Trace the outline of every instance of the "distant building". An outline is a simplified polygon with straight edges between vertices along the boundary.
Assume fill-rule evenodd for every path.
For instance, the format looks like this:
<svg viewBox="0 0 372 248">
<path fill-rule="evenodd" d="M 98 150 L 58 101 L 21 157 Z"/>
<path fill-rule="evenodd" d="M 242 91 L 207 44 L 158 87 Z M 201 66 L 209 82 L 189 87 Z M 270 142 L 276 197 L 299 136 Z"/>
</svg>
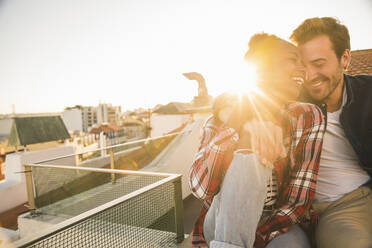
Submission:
<svg viewBox="0 0 372 248">
<path fill-rule="evenodd" d="M 10 133 L 11 127 L 13 122 L 13 118 L 6 118 L 4 119 L 0 119 L 0 143 L 4 142 L 8 137 Z"/>
<path fill-rule="evenodd" d="M 16 147 L 9 144 L 9 139 L 11 132 L 12 127 L 15 123 L 15 119 L 30 118 L 48 119 L 48 117 L 52 117 L 52 119 L 58 118 L 61 119 L 61 113 L 29 113 L 25 114 L 19 113 L 18 114 L 4 115 L 0 116 L 0 147 L 5 149 L 6 153 L 16 152 Z M 60 140 L 55 140 L 53 141 L 43 141 L 32 144 L 26 148 L 29 150 L 36 150 L 59 146 L 61 145 Z M 24 138 L 24 136 L 29 136 L 33 134 L 25 133 L 20 135 Z M 17 148 L 23 150 L 23 146 Z M 44 132 L 49 132 L 49 130 L 48 130 Z M 44 120 L 42 122 L 44 125 Z M 62 123 L 63 125 L 63 120 Z"/>
<path fill-rule="evenodd" d="M 53 141 L 58 141 L 63 140 L 70 139 L 70 136 L 66 127 L 60 116 L 42 116 L 40 117 L 16 117 L 13 122 L 8 140 L 8 146 L 12 146 L 17 147 L 41 143 Z"/>
<path fill-rule="evenodd" d="M 97 127 L 93 127 L 90 131 L 91 134 L 94 134 L 96 139 L 100 139 L 100 134 L 103 133 L 105 137 L 106 142 L 105 146 L 115 145 L 117 144 L 124 143 L 127 139 L 124 135 L 124 131 L 123 127 L 112 124 L 104 123 Z"/>
<path fill-rule="evenodd" d="M 89 106 L 87 107 L 83 107 L 82 117 L 83 121 L 83 130 L 84 132 L 88 132 L 90 128 L 97 124 L 97 111 L 96 107 Z"/>
<path fill-rule="evenodd" d="M 95 127 L 91 129 L 90 133 L 95 134 L 99 134 L 102 132 L 108 137 L 112 137 L 123 136 L 124 132 L 122 127 L 111 124 L 103 124 L 98 127 Z"/>
<path fill-rule="evenodd" d="M 67 110 L 66 110 L 62 113 L 62 117 L 65 124 L 68 130 L 73 131 L 84 131 L 83 118 L 83 110 L 80 108 L 72 108 Z"/>
<path fill-rule="evenodd" d="M 28 117 L 42 117 L 55 116 L 59 116 L 62 114 L 60 113 L 14 113 L 10 114 L 0 115 L 0 143 L 4 142 L 9 136 L 14 119 L 14 118 L 21 117 L 19 118 Z"/>
<path fill-rule="evenodd" d="M 100 104 L 96 107 L 92 106 L 82 106 L 78 105 L 74 107 L 70 107 L 66 108 L 62 114 L 62 117 L 69 131 L 82 131 L 88 133 L 91 128 L 97 125 L 100 125 L 104 123 L 120 124 L 119 122 L 121 115 L 121 106 L 113 106 L 110 104 Z"/>
<path fill-rule="evenodd" d="M 170 102 L 169 104 L 159 107 L 154 111 L 151 115 L 150 121 L 151 137 L 155 137 L 164 135 L 179 127 L 184 125 L 189 122 L 199 118 L 203 116 L 203 118 L 211 113 L 211 106 L 195 107 L 192 103 Z"/>
<path fill-rule="evenodd" d="M 146 123 L 140 120 L 136 119 L 132 117 L 129 117 L 123 120 L 122 128 L 123 126 L 125 136 L 129 139 L 135 138 L 142 139 L 140 138 L 145 138 L 147 134 L 147 127 Z"/>
<path fill-rule="evenodd" d="M 121 107 L 119 106 L 113 106 L 110 104 L 99 104 L 98 108 L 97 109 L 97 124 L 107 123 L 118 124 L 119 124 L 118 121 L 120 120 L 121 114 Z"/>
</svg>

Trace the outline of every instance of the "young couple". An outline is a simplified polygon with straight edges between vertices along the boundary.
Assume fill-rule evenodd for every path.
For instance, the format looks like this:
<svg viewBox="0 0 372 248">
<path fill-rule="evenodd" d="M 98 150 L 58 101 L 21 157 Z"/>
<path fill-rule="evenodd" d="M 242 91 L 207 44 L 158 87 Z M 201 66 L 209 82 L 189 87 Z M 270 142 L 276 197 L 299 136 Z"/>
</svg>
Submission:
<svg viewBox="0 0 372 248">
<path fill-rule="evenodd" d="M 190 171 L 189 183 L 193 194 L 203 200 L 203 206 L 193 231 L 193 246 L 228 247 L 365 247 L 372 247 L 372 192 L 371 188 L 372 162 L 372 96 L 372 76 L 363 75 L 351 76 L 344 73 L 351 61 L 349 32 L 346 27 L 332 17 L 307 19 L 294 30 L 291 39 L 295 45 L 272 35 L 262 33 L 252 36 L 245 58 L 255 63 L 258 71 L 258 85 L 262 93 L 245 100 L 247 107 L 239 108 L 235 97 L 225 94 L 215 99 L 213 116 L 205 123 L 200 147 Z"/>
</svg>

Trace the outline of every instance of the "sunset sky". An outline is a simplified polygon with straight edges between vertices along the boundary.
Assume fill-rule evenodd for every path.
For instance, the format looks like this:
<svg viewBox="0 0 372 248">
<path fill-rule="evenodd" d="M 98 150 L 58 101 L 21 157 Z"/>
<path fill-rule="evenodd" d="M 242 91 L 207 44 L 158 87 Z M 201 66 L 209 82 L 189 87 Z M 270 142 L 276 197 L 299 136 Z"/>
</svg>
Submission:
<svg viewBox="0 0 372 248">
<path fill-rule="evenodd" d="M 67 106 L 82 105 L 96 105 L 100 102 L 121 105 L 124 110 L 140 107 L 152 107 L 159 103 L 165 104 L 171 101 L 190 101 L 197 92 L 197 84 L 182 77 L 183 72 L 197 71 L 205 76 L 210 95 L 214 96 L 222 92 L 237 89 L 245 90 L 249 76 L 243 58 L 250 36 L 257 32 L 263 31 L 275 34 L 283 38 L 288 38 L 293 30 L 306 18 L 317 16 L 331 16 L 339 18 L 350 30 L 352 50 L 372 48 L 372 0 L 330 0 L 294 1 L 209 0 L 0 0 L 0 114 L 11 113 L 13 103 L 17 113 L 32 112 L 60 112 Z"/>
</svg>

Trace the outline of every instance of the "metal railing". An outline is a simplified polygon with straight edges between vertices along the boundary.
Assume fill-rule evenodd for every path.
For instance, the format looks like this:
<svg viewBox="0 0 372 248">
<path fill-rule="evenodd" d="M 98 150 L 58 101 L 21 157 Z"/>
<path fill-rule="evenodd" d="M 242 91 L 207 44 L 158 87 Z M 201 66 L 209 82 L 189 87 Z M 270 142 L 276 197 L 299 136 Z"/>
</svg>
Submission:
<svg viewBox="0 0 372 248">
<path fill-rule="evenodd" d="M 72 167 L 77 170 L 78 165 L 76 158 L 86 153 L 99 152 L 103 154 L 107 152 L 109 154 L 98 158 L 91 159 L 96 161 L 101 160 L 108 158 L 107 162 L 109 169 L 118 169 L 118 159 L 125 156 L 126 149 L 131 149 L 141 147 L 156 141 L 168 139 L 172 138 L 177 135 L 188 133 L 188 131 L 184 131 L 158 137 L 144 139 L 128 142 L 121 144 L 89 150 L 84 152 L 65 155 L 42 160 L 35 163 L 26 164 L 24 165 L 25 171 L 26 181 L 28 200 L 28 206 L 31 212 L 35 211 L 37 208 L 45 205 L 37 205 L 37 201 L 35 199 L 46 192 L 38 192 L 39 187 L 35 184 L 38 183 L 45 186 L 48 183 L 43 181 L 50 179 L 44 175 L 46 174 L 44 173 L 40 175 L 37 173 L 33 176 L 36 177 L 36 183 L 31 175 L 36 172 L 31 169 L 43 164 L 45 165 L 49 164 L 54 166 L 49 167 L 58 166 L 60 169 L 62 166 L 71 165 L 72 160 L 77 165 Z M 115 173 L 111 173 L 111 182 L 114 183 L 116 178 Z M 93 167 L 89 163 L 91 161 L 88 161 L 87 168 Z M 134 161 L 130 159 L 131 163 L 135 164 L 139 161 Z M 107 163 L 103 163 L 100 167 L 105 165 Z M 59 182 L 60 180 L 60 173 L 58 177 Z M 48 185 L 48 190 L 50 190 L 50 185 Z M 72 176 L 76 177 L 75 175 Z"/>
<path fill-rule="evenodd" d="M 148 138 L 131 141 L 121 144 L 114 145 L 95 149 L 92 149 L 88 151 L 66 155 L 54 157 L 49 159 L 45 159 L 32 164 L 40 164 L 56 160 L 60 160 L 66 158 L 73 157 L 81 155 L 88 153 L 97 152 L 102 152 L 108 150 L 113 150 L 114 152 L 121 151 L 121 149 L 127 148 L 131 148 L 136 147 L 133 145 L 139 145 L 147 143 L 153 141 L 161 139 L 168 138 L 183 134 L 190 133 L 190 131 L 181 131 L 183 132 L 179 132 L 165 135 L 151 138 Z"/>
<path fill-rule="evenodd" d="M 16 247 L 132 247 L 176 247 L 177 242 L 182 242 L 184 237 L 183 222 L 183 212 L 181 182 L 181 175 L 132 171 L 87 168 L 46 165 L 31 165 L 32 169 L 37 168 L 50 168 L 58 170 L 80 170 L 84 171 L 131 176 L 150 177 L 154 177 L 159 180 L 148 185 L 110 201 L 92 209 L 86 211 L 36 235 L 32 239 L 21 240 L 15 243 Z"/>
<path fill-rule="evenodd" d="M 174 134 L 96 149 L 96 151 L 109 150 L 110 164 L 110 169 L 48 164 L 54 160 L 61 160 L 78 154 L 63 156 L 25 165 L 25 170 L 29 205 L 32 215 L 43 215 L 63 217 L 64 221 L 28 240 L 21 240 L 15 243 L 17 247 L 140 247 L 175 247 L 177 242 L 181 242 L 184 238 L 183 221 L 183 210 L 181 180 L 181 175 L 162 173 L 122 170 L 115 169 L 115 149 L 139 143 L 145 143 L 167 137 L 171 137 L 185 132 Z M 122 149 L 118 149 L 116 153 L 120 153 Z"/>
</svg>

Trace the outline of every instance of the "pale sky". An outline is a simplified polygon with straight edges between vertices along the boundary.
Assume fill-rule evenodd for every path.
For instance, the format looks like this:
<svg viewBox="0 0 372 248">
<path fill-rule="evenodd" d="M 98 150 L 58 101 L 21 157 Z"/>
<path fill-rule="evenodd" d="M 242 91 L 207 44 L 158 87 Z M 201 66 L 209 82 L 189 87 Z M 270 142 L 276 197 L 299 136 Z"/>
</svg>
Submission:
<svg viewBox="0 0 372 248">
<path fill-rule="evenodd" d="M 209 93 L 214 96 L 225 91 L 242 88 L 245 84 L 246 74 L 243 58 L 250 36 L 257 32 L 263 31 L 275 34 L 283 38 L 288 38 L 293 30 L 306 18 L 317 16 L 331 16 L 339 18 L 350 30 L 352 50 L 372 48 L 372 0 L 313 0 L 309 1 L 289 0 L 285 1 L 269 0 L 254 1 L 250 0 L 192 0 L 0 0 L 0 113 L 11 113 L 13 103 L 17 113 L 32 112 L 60 112 L 67 106 L 82 105 L 98 105 L 99 101 L 122 106 L 124 110 L 140 107 L 152 107 L 159 103 L 165 104 L 171 101 L 190 101 L 197 92 L 197 84 L 184 78 L 182 72 L 198 71 L 206 78 Z"/>
</svg>

